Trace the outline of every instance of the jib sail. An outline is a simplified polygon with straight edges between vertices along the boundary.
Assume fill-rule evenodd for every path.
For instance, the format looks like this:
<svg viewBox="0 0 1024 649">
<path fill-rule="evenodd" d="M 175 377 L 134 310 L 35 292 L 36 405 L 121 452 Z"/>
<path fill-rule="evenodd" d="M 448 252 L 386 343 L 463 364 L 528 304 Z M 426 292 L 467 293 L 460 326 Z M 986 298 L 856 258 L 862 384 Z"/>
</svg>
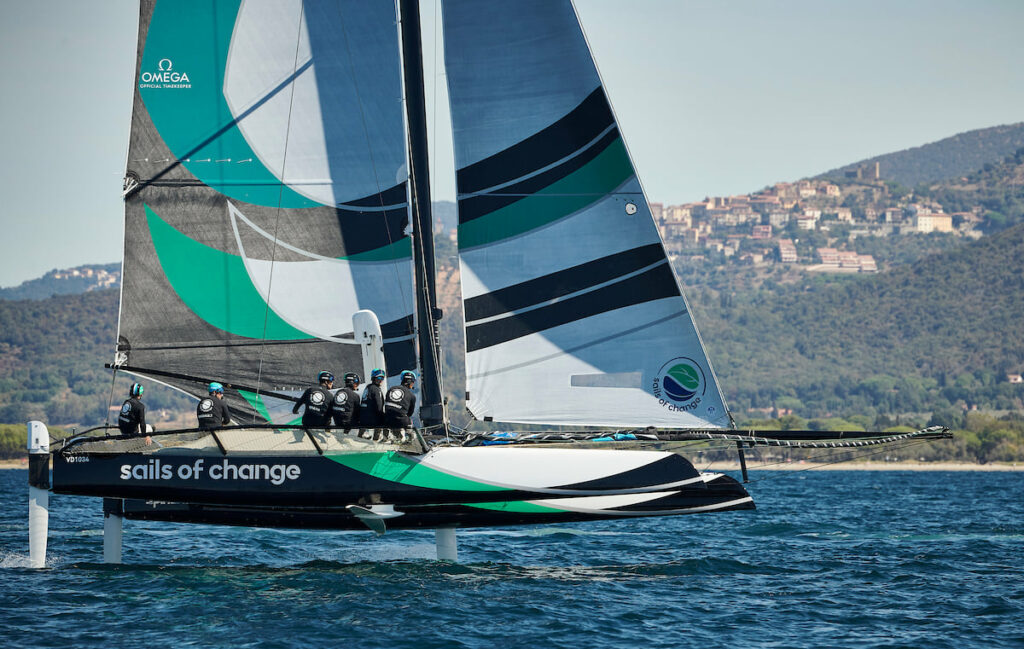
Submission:
<svg viewBox="0 0 1024 649">
<path fill-rule="evenodd" d="M 721 427 L 730 423 L 723 397 L 664 249 L 570 0 L 486 1 L 444 0 L 445 54 L 454 133 L 459 215 L 458 239 L 465 317 L 468 406 L 477 419 L 544 424 L 681 427 Z"/>
</svg>

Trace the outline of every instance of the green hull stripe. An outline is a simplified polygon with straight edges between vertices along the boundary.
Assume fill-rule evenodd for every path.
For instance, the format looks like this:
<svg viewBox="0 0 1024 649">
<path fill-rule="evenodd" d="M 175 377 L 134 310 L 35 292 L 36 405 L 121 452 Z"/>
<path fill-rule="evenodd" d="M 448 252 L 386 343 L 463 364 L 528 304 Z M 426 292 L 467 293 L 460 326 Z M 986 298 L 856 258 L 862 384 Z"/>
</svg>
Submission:
<svg viewBox="0 0 1024 649">
<path fill-rule="evenodd" d="M 145 211 L 149 228 L 157 255 L 166 277 L 181 300 L 197 315 L 211 325 L 234 335 L 256 339 L 289 340 L 306 340 L 314 337 L 291 326 L 270 309 L 250 280 L 241 257 L 223 252 L 193 240 L 165 222 L 147 205 Z"/>
<path fill-rule="evenodd" d="M 480 492 L 485 491 L 503 492 L 512 490 L 506 488 L 485 484 L 445 473 L 418 463 L 395 451 L 339 454 L 324 454 L 328 459 L 365 474 L 378 478 L 405 485 L 439 490 Z"/>
<path fill-rule="evenodd" d="M 519 513 L 538 513 L 542 514 L 555 513 L 564 513 L 564 510 L 538 505 L 525 501 L 508 501 L 510 502 L 490 503 L 483 503 L 465 504 L 465 506 L 489 510 Z"/>
<path fill-rule="evenodd" d="M 602 199 L 635 174 L 622 140 L 618 138 L 593 160 L 574 172 L 534 194 L 489 214 L 460 225 L 458 229 L 458 245 L 463 249 L 499 241 L 534 229 L 578 211 Z"/>
</svg>

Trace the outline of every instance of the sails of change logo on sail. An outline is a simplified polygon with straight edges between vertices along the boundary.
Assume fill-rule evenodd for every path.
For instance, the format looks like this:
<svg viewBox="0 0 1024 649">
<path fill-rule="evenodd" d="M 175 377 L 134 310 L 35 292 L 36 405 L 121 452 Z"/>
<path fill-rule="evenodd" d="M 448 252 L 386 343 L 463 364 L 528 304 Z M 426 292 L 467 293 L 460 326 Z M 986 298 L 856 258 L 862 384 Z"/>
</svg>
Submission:
<svg viewBox="0 0 1024 649">
<path fill-rule="evenodd" d="M 677 357 L 664 364 L 653 379 L 652 389 L 654 396 L 658 398 L 660 405 L 672 411 L 693 411 L 699 406 L 706 389 L 706 381 L 703 369 L 695 360 L 685 357 Z"/>
<path fill-rule="evenodd" d="M 172 59 L 164 58 L 158 62 L 158 70 L 154 71 L 143 71 L 140 76 L 140 80 L 139 87 L 156 89 L 167 88 L 191 88 L 191 81 L 187 72 L 175 70 Z"/>
</svg>

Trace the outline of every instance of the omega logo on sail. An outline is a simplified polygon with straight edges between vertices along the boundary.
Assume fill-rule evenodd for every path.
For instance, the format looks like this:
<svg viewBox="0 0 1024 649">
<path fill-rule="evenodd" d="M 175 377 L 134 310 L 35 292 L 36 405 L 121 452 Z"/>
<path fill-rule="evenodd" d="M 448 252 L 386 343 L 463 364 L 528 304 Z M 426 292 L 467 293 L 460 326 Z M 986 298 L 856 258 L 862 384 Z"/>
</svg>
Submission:
<svg viewBox="0 0 1024 649">
<path fill-rule="evenodd" d="M 191 88 L 191 82 L 187 72 L 178 72 L 173 70 L 173 61 L 167 58 L 159 60 L 157 72 L 142 72 L 140 76 L 140 88 Z"/>
</svg>

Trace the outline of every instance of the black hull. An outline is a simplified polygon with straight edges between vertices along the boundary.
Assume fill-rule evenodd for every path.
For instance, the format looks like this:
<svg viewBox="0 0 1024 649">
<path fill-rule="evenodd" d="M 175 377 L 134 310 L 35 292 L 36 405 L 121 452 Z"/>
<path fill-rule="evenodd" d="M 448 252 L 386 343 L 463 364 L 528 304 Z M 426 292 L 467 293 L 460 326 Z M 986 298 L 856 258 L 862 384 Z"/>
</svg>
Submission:
<svg viewBox="0 0 1024 649">
<path fill-rule="evenodd" d="M 495 503 L 487 506 L 457 505 L 413 506 L 398 508 L 403 515 L 385 521 L 387 529 L 425 529 L 443 527 L 476 528 L 548 524 L 725 511 L 752 510 L 756 507 L 742 485 L 727 476 L 719 476 L 702 488 L 687 489 L 637 506 L 605 509 L 601 511 L 549 511 L 542 513 L 516 510 L 523 502 Z M 193 503 L 189 504 L 136 500 L 125 500 L 123 510 L 124 518 L 135 520 L 254 527 L 366 531 L 368 526 L 346 509 L 309 507 L 303 508 L 241 507 Z M 557 505 L 558 499 L 546 503 Z"/>
<path fill-rule="evenodd" d="M 67 459 L 58 454 L 54 456 L 53 493 L 125 499 L 138 499 L 216 505 L 326 508 L 350 505 L 367 505 L 379 503 L 431 504 L 455 502 L 484 502 L 495 499 L 492 492 L 440 490 L 411 486 L 374 477 L 338 464 L 322 457 L 302 457 L 262 455 L 252 458 L 232 455 L 229 461 L 236 467 L 256 463 L 272 466 L 298 467 L 299 480 L 283 482 L 277 485 L 264 481 L 232 481 L 211 478 L 208 471 L 198 478 L 178 479 L 178 472 L 182 466 L 195 467 L 197 459 L 204 459 L 204 469 L 215 463 L 220 467 L 225 458 L 174 456 L 159 458 L 160 465 L 153 464 L 154 469 L 168 468 L 174 476 L 169 479 L 141 479 L 129 483 L 119 479 L 121 467 L 151 460 L 130 455 L 104 456 L 90 455 L 86 463 L 75 457 Z M 537 494 L 523 491 L 509 492 L 515 498 L 529 498 Z"/>
<path fill-rule="evenodd" d="M 391 451 L 326 455 L 289 455 L 233 453 L 227 456 L 190 452 L 178 453 L 54 454 L 53 491 L 60 494 L 229 506 L 291 508 L 343 508 L 349 505 L 365 506 L 374 504 L 431 505 L 518 501 L 542 498 L 666 491 L 681 488 L 707 490 L 701 476 L 686 459 L 670 453 L 656 454 L 653 460 L 637 467 L 603 473 L 600 468 L 590 473 L 601 477 L 571 484 L 558 484 L 557 471 L 548 477 L 525 461 L 513 466 L 495 483 L 486 482 L 492 475 L 474 477 L 467 473 L 473 464 L 467 461 L 462 471 L 446 472 L 432 468 L 423 460 L 426 456 Z M 632 453 L 625 451 L 575 452 L 573 459 L 584 463 L 602 458 L 601 453 L 615 453 L 618 462 Z M 508 448 L 448 449 L 446 453 L 508 455 Z M 518 450 L 510 458 L 523 458 L 533 450 Z M 566 453 L 553 448 L 541 453 Z"/>
</svg>

